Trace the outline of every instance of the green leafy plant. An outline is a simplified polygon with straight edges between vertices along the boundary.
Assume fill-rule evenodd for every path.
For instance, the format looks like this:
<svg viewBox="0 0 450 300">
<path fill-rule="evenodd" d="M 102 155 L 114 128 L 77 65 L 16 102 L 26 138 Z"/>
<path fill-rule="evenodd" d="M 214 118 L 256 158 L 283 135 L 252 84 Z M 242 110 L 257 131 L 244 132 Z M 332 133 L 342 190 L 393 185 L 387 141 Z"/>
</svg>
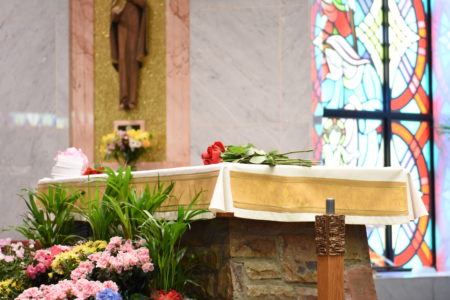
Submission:
<svg viewBox="0 0 450 300">
<path fill-rule="evenodd" d="M 103 196 L 101 195 L 99 189 L 95 190 L 93 197 L 89 194 L 87 202 L 83 208 L 77 207 L 77 214 L 81 216 L 90 226 L 92 233 L 92 240 L 109 240 L 113 235 L 112 224 L 115 218 L 114 213 L 113 215 L 112 210 L 106 201 L 102 201 Z"/>
<path fill-rule="evenodd" d="M 280 165 L 294 165 L 310 167 L 314 165 L 318 164 L 318 162 L 307 160 L 295 158 L 289 158 L 287 155 L 298 153 L 303 153 L 310 152 L 313 150 L 291 151 L 293 152 L 280 153 L 277 151 L 271 151 L 267 153 L 263 150 L 257 148 L 251 144 L 248 144 L 240 146 L 229 146 L 225 147 L 225 151 L 221 152 L 221 157 L 224 162 L 242 163 L 253 164 L 266 164 L 271 166 Z"/>
<path fill-rule="evenodd" d="M 25 201 L 28 210 L 27 214 L 23 216 L 23 225 L 12 228 L 27 238 L 38 241 L 41 246 L 45 248 L 54 245 L 72 243 L 78 238 L 72 234 L 74 218 L 73 212 L 75 203 L 81 198 L 82 194 L 79 190 L 69 194 L 66 188 L 60 185 L 49 186 L 47 192 L 36 192 L 25 188 L 26 196 L 22 195 L 19 196 Z"/>
<path fill-rule="evenodd" d="M 198 193 L 187 207 L 179 206 L 176 220 L 157 219 L 150 211 L 145 211 L 147 219 L 140 229 L 140 236 L 147 241 L 147 246 L 152 256 L 155 267 L 155 276 L 153 282 L 153 289 L 169 291 L 171 289 L 179 291 L 183 290 L 185 285 L 190 282 L 193 282 L 188 279 L 187 272 L 188 268 L 181 263 L 186 254 L 187 248 L 181 246 L 180 242 L 182 237 L 190 227 L 191 223 L 200 219 L 196 218 L 201 214 L 207 212 L 207 210 L 197 209 L 192 209 L 197 200 L 202 193 Z"/>
<path fill-rule="evenodd" d="M 107 167 L 102 169 L 102 172 L 106 173 L 109 177 L 96 179 L 93 183 L 94 185 L 98 182 L 106 182 L 106 188 L 104 193 L 100 192 L 99 188 L 91 188 L 92 186 L 90 182 L 88 186 L 86 199 L 82 202 L 82 206 L 77 208 L 77 214 L 81 216 L 85 221 L 89 223 L 92 233 L 92 240 L 109 240 L 114 234 L 114 225 L 116 217 L 111 206 L 106 199 L 109 197 L 113 198 L 118 197 L 117 189 L 122 190 L 124 186 L 129 187 L 131 176 L 131 172 L 127 172 L 127 170 L 119 169 L 117 174 L 110 168 Z"/>
<path fill-rule="evenodd" d="M 174 183 L 168 185 L 158 184 L 151 190 L 148 184 L 143 191 L 138 192 L 132 185 L 131 180 L 132 180 L 131 167 L 121 168 L 116 172 L 107 167 L 104 171 L 107 175 L 106 179 L 98 179 L 106 182 L 106 189 L 102 196 L 98 189 L 96 189 L 92 198 L 89 193 L 86 208 L 79 208 L 79 214 L 84 217 L 91 227 L 94 240 L 108 240 L 112 237 L 118 235 L 128 239 L 134 239 L 140 226 L 147 220 L 144 210 L 153 214 L 170 195 L 174 187 Z"/>
</svg>

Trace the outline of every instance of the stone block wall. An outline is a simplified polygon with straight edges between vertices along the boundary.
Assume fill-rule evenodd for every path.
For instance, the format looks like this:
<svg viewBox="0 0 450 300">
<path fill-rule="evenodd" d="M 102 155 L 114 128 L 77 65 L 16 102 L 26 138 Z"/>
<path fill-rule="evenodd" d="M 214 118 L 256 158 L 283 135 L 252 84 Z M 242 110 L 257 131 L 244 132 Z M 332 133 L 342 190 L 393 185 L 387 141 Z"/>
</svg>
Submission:
<svg viewBox="0 0 450 300">
<path fill-rule="evenodd" d="M 190 247 L 190 251 L 200 256 L 200 263 L 195 269 L 195 280 L 204 288 L 195 291 L 201 295 L 201 299 L 317 299 L 317 265 L 314 240 L 314 223 L 288 223 L 248 220 L 233 218 L 227 218 L 204 221 L 193 224 L 192 230 L 186 235 L 184 243 Z M 346 299 L 376 299 L 370 264 L 365 230 L 365 226 L 346 226 L 345 285 Z"/>
</svg>

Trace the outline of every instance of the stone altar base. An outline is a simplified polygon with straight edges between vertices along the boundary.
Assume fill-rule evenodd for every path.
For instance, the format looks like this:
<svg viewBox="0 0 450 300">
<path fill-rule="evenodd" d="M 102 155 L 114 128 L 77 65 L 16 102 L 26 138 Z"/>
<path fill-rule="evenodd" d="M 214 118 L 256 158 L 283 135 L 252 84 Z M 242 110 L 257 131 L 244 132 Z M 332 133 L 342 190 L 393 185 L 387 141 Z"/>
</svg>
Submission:
<svg viewBox="0 0 450 300">
<path fill-rule="evenodd" d="M 314 235 L 314 223 L 289 223 L 230 218 L 218 218 L 209 220 L 201 221 L 192 224 L 192 230 L 186 234 L 182 244 L 190 246 L 190 252 L 198 254 L 201 262 L 195 269 L 194 279 L 203 287 L 203 291 L 196 290 L 202 295 L 199 299 L 317 299 L 317 266 Z M 345 299 L 360 300 L 366 300 L 377 299 L 370 264 L 365 225 L 346 225 L 345 283 Z"/>
</svg>

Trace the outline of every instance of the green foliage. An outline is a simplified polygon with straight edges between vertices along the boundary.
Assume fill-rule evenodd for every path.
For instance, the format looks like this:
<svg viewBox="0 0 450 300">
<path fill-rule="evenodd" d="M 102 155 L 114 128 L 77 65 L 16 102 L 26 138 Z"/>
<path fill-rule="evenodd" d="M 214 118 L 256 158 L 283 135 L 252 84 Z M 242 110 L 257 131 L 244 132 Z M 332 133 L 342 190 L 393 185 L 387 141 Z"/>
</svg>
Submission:
<svg viewBox="0 0 450 300">
<path fill-rule="evenodd" d="M 107 167 L 102 171 L 108 175 L 107 179 L 101 178 L 96 181 L 105 182 L 106 184 L 106 188 L 103 195 L 97 187 L 92 195 L 91 192 L 91 188 L 89 183 L 87 196 L 83 206 L 77 208 L 77 213 L 85 219 L 90 225 L 93 235 L 93 240 L 109 240 L 114 234 L 114 222 L 116 218 L 112 208 L 106 199 L 113 198 L 118 198 L 118 194 L 117 189 L 122 190 L 130 184 L 131 174 L 128 170 L 119 169 L 117 174 L 110 168 Z"/>
<path fill-rule="evenodd" d="M 130 300 L 149 300 L 150 298 L 149 296 L 145 296 L 141 294 L 136 294 L 138 293 L 131 295 Z"/>
<path fill-rule="evenodd" d="M 80 213 L 87 221 L 90 225 L 93 232 L 93 236 L 94 240 L 108 240 L 114 236 L 121 236 L 127 239 L 134 239 L 140 226 L 145 222 L 146 218 L 144 210 L 153 214 L 170 195 L 174 187 L 174 183 L 170 184 L 166 187 L 160 183 L 151 190 L 147 184 L 143 192 L 138 192 L 131 184 L 132 175 L 130 166 L 124 169 L 120 167 L 117 172 L 107 167 L 104 172 L 107 174 L 105 192 L 102 197 L 97 189 L 92 197 L 88 196 L 87 209 L 80 209 Z"/>
<path fill-rule="evenodd" d="M 226 151 L 221 154 L 221 157 L 224 162 L 242 163 L 253 164 L 266 164 L 271 166 L 280 165 L 294 165 L 310 167 L 318 163 L 317 162 L 309 160 L 290 158 L 286 155 L 297 153 L 311 152 L 312 150 L 299 151 L 295 151 L 284 153 L 278 153 L 278 151 L 272 151 L 268 153 L 262 150 L 258 149 L 252 144 L 247 144 L 240 146 L 227 146 Z"/>
<path fill-rule="evenodd" d="M 179 206 L 178 211 L 178 215 L 176 220 L 168 220 L 155 218 L 153 214 L 146 210 L 145 213 L 148 219 L 141 227 L 140 234 L 146 241 L 155 266 L 155 273 L 153 283 L 153 289 L 169 291 L 171 289 L 182 291 L 185 285 L 190 281 L 187 277 L 187 267 L 181 263 L 186 254 L 187 248 L 180 245 L 181 238 L 190 227 L 191 223 L 197 220 L 196 217 L 208 211 L 199 209 L 193 210 L 192 208 L 201 194 L 199 193 L 194 198 L 190 204 L 186 207 Z"/>
<path fill-rule="evenodd" d="M 109 205 L 104 201 L 102 201 L 102 197 L 99 190 L 96 189 L 92 198 L 89 194 L 86 206 L 83 208 L 78 208 L 77 213 L 82 216 L 85 221 L 88 222 L 92 231 L 92 240 L 109 240 L 113 234 L 111 226 L 114 220 L 114 215 Z"/>
<path fill-rule="evenodd" d="M 23 218 L 23 225 L 19 226 L 13 228 L 27 238 L 38 241 L 43 248 L 49 247 L 60 244 L 69 244 L 75 241 L 77 237 L 72 234 L 74 218 L 72 213 L 75 204 L 82 194 L 80 191 L 69 193 L 66 188 L 60 185 L 49 186 L 47 193 L 41 192 L 36 192 L 25 189 L 27 196 L 19 195 L 25 202 L 28 209 L 27 213 Z"/>
</svg>

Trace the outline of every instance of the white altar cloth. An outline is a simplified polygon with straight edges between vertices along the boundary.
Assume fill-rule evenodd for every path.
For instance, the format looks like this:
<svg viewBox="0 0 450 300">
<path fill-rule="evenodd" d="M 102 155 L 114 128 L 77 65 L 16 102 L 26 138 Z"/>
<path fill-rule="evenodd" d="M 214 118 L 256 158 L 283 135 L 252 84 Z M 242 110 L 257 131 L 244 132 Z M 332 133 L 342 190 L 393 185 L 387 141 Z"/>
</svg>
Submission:
<svg viewBox="0 0 450 300">
<path fill-rule="evenodd" d="M 404 224 L 427 214 L 426 208 L 412 182 L 411 177 L 404 169 L 395 167 L 375 168 L 341 167 L 333 168 L 320 166 L 312 167 L 252 165 L 246 164 L 222 163 L 220 164 L 133 172 L 133 181 L 136 186 L 147 184 L 155 184 L 155 180 L 162 182 L 174 181 L 181 200 L 169 207 L 174 207 L 178 204 L 187 204 L 194 194 L 204 190 L 204 198 L 198 207 L 208 208 L 212 213 L 233 213 L 234 217 L 250 219 L 289 222 L 313 222 L 316 214 L 323 214 L 325 210 L 325 199 L 329 197 L 336 199 L 336 214 L 346 214 L 346 224 L 386 225 L 391 224 Z M 88 183 L 106 175 L 95 175 L 53 179 L 45 178 L 38 181 L 38 187 L 42 188 L 51 184 L 59 183 L 81 188 Z M 163 211 L 170 212 L 169 208 Z"/>
</svg>

